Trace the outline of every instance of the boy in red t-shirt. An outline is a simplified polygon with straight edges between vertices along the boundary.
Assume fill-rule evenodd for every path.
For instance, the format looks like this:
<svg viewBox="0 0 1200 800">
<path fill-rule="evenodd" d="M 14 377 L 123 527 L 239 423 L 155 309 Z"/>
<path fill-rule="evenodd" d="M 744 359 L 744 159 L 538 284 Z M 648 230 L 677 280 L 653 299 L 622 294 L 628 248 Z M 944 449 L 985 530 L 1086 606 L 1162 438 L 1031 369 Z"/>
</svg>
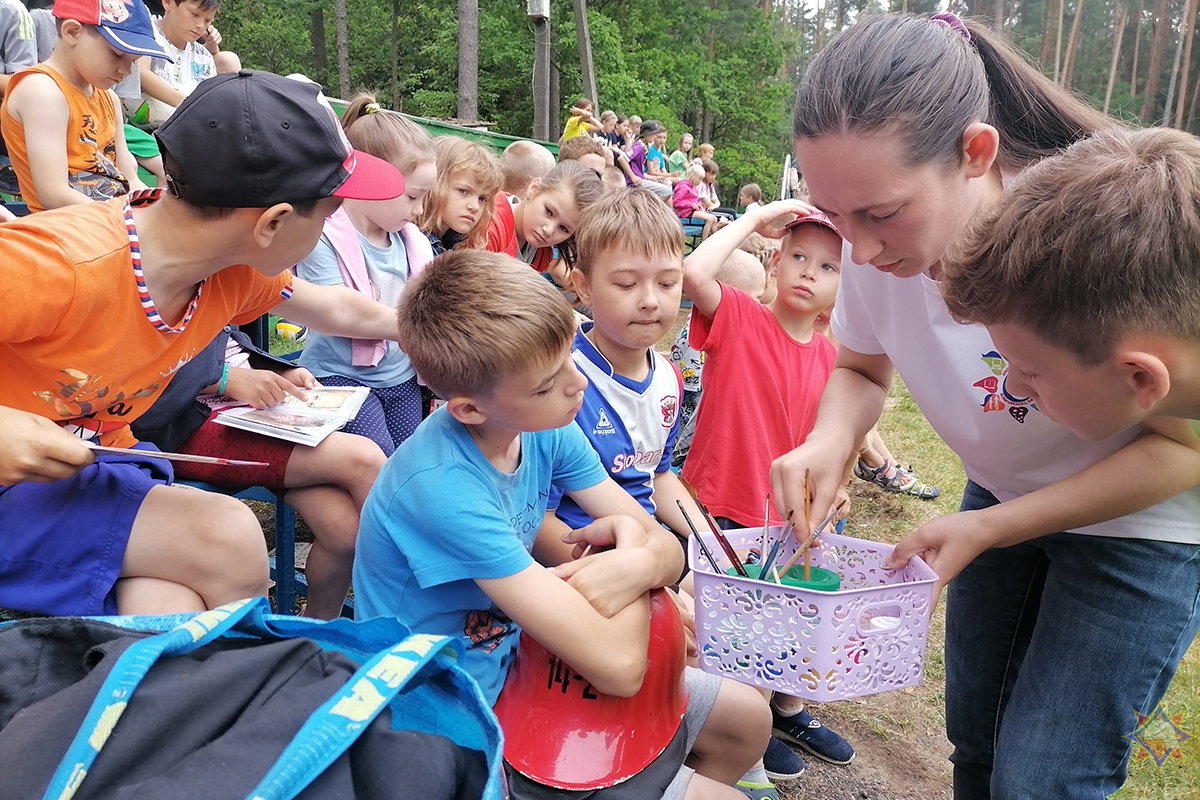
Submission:
<svg viewBox="0 0 1200 800">
<path fill-rule="evenodd" d="M 350 148 L 333 113 L 316 86 L 249 69 L 205 80 L 158 131 L 170 188 L 48 211 L 5 224 L 0 253 L 7 279 L 0 286 L 0 443 L 0 606 L 53 614 L 155 614 L 201 610 L 267 591 L 269 566 L 262 533 L 252 512 L 232 498 L 172 485 L 170 463 L 136 452 L 97 455 L 88 444 L 129 449 L 137 443 L 128 426 L 156 400 L 178 369 L 198 354 L 231 321 L 245 324 L 272 309 L 319 331 L 355 338 L 397 338 L 395 311 L 345 287 L 316 286 L 294 278 L 288 269 L 311 251 L 341 197 L 384 201 L 404 192 L 403 178 L 392 165 Z"/>
<path fill-rule="evenodd" d="M 694 301 L 689 345 L 705 352 L 704 393 L 697 412 L 694 438 L 682 472 L 714 515 L 731 527 L 761 526 L 764 502 L 770 490 L 771 461 L 803 443 L 813 425 L 820 397 L 835 365 L 836 347 L 815 328 L 819 316 L 835 302 L 840 277 L 842 239 L 829 219 L 798 201 L 778 201 L 749 212 L 710 237 L 685 260 L 684 291 Z M 774 256 L 777 295 L 767 304 L 716 280 L 717 271 L 738 245 L 753 232 L 784 239 Z M 772 703 L 775 734 L 832 763 L 847 763 L 855 754 L 851 746 L 804 711 L 800 699 L 776 695 Z M 783 524 L 773 504 L 769 505 L 772 524 Z M 802 215 L 780 228 L 780 219 L 797 214 Z M 774 773 L 768 749 L 767 773 Z"/>
</svg>

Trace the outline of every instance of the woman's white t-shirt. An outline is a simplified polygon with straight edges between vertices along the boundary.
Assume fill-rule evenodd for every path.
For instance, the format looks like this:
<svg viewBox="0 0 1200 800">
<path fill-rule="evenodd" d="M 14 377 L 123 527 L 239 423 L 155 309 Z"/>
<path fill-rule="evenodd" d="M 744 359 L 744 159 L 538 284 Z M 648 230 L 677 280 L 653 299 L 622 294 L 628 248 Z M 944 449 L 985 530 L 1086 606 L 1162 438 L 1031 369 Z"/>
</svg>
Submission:
<svg viewBox="0 0 1200 800">
<path fill-rule="evenodd" d="M 968 477 L 1005 502 L 1065 478 L 1117 451 L 1143 433 L 1140 425 L 1104 442 L 1087 442 L 1042 415 L 1028 398 L 1014 397 L 1006 391 L 1007 364 L 982 325 L 962 325 L 951 319 L 936 282 L 925 275 L 900 279 L 850 260 L 848 244 L 843 251 L 841 280 L 832 321 L 833 333 L 843 346 L 863 354 L 887 354 L 931 426 L 961 459 Z M 1194 488 L 1146 510 L 1073 531 L 1084 534 L 1200 544 L 1200 488 Z M 1105 490 L 1118 493 L 1125 488 L 1118 483 Z"/>
</svg>

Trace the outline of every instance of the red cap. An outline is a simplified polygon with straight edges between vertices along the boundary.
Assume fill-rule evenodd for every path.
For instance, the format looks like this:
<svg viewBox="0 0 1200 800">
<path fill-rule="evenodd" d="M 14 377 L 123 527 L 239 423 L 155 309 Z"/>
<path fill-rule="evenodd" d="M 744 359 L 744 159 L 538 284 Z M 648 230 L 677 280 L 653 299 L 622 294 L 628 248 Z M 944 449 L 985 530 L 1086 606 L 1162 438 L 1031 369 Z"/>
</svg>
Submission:
<svg viewBox="0 0 1200 800">
<path fill-rule="evenodd" d="M 804 224 L 811 223 L 818 224 L 826 227 L 836 233 L 841 237 L 840 233 L 830 219 L 821 211 L 814 210 L 807 215 L 798 217 L 785 225 L 785 230 L 790 231 Z"/>
<path fill-rule="evenodd" d="M 494 708 L 504 735 L 504 757 L 515 770 L 539 783 L 563 790 L 593 790 L 619 784 L 643 770 L 667 748 L 679 727 L 689 698 L 683 675 L 686 654 L 683 623 L 673 600 L 660 588 L 651 592 L 650 638 L 647 668 L 641 690 L 629 699 L 599 694 L 583 677 L 523 632 L 520 637 L 517 653 Z"/>
</svg>

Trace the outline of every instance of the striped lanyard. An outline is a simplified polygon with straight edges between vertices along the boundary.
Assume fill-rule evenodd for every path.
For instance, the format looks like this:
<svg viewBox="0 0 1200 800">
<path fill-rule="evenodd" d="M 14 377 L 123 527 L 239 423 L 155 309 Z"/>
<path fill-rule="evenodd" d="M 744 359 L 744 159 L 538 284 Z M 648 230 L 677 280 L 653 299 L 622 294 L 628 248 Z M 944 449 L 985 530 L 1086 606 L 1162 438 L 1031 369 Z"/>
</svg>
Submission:
<svg viewBox="0 0 1200 800">
<path fill-rule="evenodd" d="M 166 333 L 179 333 L 183 331 L 194 315 L 206 281 L 200 282 L 179 326 L 175 328 L 166 323 L 160 315 L 148 291 L 143 272 L 139 240 L 132 212 L 133 206 L 144 206 L 158 199 L 163 191 L 160 187 L 132 192 L 127 196 L 124 211 L 124 215 L 129 241 L 131 261 L 137 286 L 140 302 L 144 312 L 151 323 L 158 331 Z"/>
</svg>

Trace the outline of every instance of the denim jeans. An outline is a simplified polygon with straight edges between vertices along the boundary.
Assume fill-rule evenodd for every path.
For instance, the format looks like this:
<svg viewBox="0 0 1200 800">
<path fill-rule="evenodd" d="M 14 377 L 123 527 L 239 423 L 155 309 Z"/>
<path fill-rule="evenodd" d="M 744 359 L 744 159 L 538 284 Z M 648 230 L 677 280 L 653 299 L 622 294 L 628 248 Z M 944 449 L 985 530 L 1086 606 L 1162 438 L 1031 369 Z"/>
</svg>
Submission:
<svg viewBox="0 0 1200 800">
<path fill-rule="evenodd" d="M 1150 714 L 1161 699 L 1200 624 L 1200 545 L 1056 533 L 1013 546 L 985 551 L 948 585 L 946 620 L 946 696 L 948 736 L 953 746 L 955 800 L 1101 800 L 1117 790 L 1126 779 L 1131 743 L 1127 737 L 1138 727 L 1135 712 Z M 996 497 L 969 481 L 961 504 L 964 511 L 996 505 Z"/>
</svg>

